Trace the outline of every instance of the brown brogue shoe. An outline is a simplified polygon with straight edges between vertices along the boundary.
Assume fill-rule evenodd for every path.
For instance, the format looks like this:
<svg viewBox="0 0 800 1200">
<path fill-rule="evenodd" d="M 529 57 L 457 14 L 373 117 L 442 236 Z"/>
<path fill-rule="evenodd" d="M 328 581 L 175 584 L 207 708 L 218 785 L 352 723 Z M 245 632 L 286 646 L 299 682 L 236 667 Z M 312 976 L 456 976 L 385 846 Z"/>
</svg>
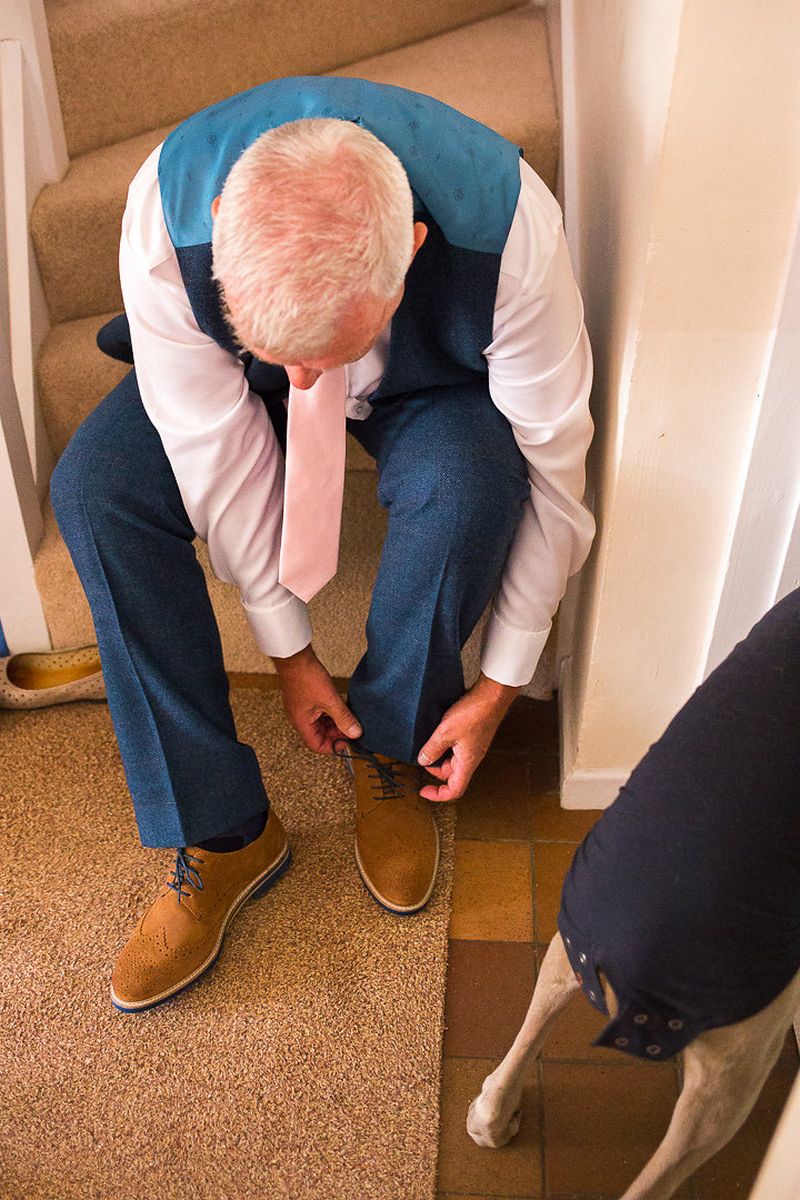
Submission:
<svg viewBox="0 0 800 1200">
<path fill-rule="evenodd" d="M 227 926 L 245 902 L 266 892 L 289 867 L 292 856 L 285 831 L 272 807 L 262 834 L 240 850 L 224 853 L 191 846 L 178 850 L 171 880 L 163 885 L 154 903 L 141 918 L 115 964 L 111 981 L 111 1003 L 123 1012 L 140 1012 L 161 1003 L 192 984 L 214 964 L 221 950 Z"/>
<path fill-rule="evenodd" d="M 421 773 L 417 766 L 366 751 L 350 742 L 336 742 L 335 751 L 345 762 L 353 777 L 355 789 L 356 819 L 355 858 L 362 880 L 373 897 L 381 906 L 396 914 L 411 915 L 424 907 L 432 895 L 440 856 L 440 841 L 430 802 L 420 796 Z"/>
</svg>

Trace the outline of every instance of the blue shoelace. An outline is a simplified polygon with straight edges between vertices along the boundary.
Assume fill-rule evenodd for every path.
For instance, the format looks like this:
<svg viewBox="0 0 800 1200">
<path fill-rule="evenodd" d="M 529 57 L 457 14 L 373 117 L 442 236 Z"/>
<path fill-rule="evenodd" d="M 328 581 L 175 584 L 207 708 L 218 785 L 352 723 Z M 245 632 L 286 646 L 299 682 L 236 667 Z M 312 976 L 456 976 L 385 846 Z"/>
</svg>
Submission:
<svg viewBox="0 0 800 1200">
<path fill-rule="evenodd" d="M 404 785 L 398 780 L 393 772 L 392 765 L 379 762 L 374 754 L 352 743 L 345 743 L 347 748 L 343 751 L 337 750 L 335 746 L 343 743 L 339 742 L 334 744 L 333 753 L 344 760 L 351 758 L 357 758 L 369 763 L 368 777 L 372 785 L 372 790 L 379 800 L 401 799 L 404 793 Z M 398 761 L 394 768 L 404 765 Z"/>
<path fill-rule="evenodd" d="M 186 847 L 177 849 L 175 866 L 173 870 L 173 879 L 166 885 L 177 892 L 179 904 L 184 896 L 190 895 L 190 891 L 183 892 L 184 884 L 199 890 L 203 890 L 203 883 L 197 868 L 190 864 L 190 860 L 196 863 L 201 863 L 205 860 L 187 853 Z"/>
</svg>

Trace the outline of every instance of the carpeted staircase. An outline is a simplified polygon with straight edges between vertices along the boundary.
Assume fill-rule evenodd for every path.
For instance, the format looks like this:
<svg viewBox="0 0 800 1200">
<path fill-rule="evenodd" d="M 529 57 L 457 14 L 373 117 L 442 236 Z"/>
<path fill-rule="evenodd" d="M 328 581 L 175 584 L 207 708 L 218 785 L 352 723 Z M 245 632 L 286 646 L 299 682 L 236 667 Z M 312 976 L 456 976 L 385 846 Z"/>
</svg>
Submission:
<svg viewBox="0 0 800 1200">
<path fill-rule="evenodd" d="M 117 268 L 119 228 L 129 182 L 151 150 L 187 115 L 228 95 L 282 75 L 324 73 L 361 77 L 425 92 L 456 107 L 522 146 L 528 161 L 552 189 L 556 184 L 558 129 L 542 9 L 496 0 L 372 0 L 367 5 L 343 0 L 333 8 L 322 0 L 276 0 L 116 0 L 46 0 L 52 49 L 71 162 L 63 181 L 42 190 L 32 213 L 31 232 L 53 325 L 38 360 L 39 395 L 56 456 L 81 421 L 128 370 L 104 357 L 95 346 L 95 331 L 122 307 Z M 363 632 L 384 529 L 384 515 L 376 499 L 373 463 L 351 438 L 339 573 L 311 604 L 315 648 L 333 675 L 349 676 L 365 647 Z M 48 503 L 36 570 L 53 644 L 57 648 L 94 641 L 90 613 Z M 198 542 L 222 636 L 227 668 L 239 671 L 270 671 L 273 665 L 252 643 L 236 590 L 210 576 L 204 549 Z M 549 697 L 552 673 L 552 639 L 527 694 Z M 464 651 L 468 680 L 477 670 L 481 625 Z"/>
</svg>

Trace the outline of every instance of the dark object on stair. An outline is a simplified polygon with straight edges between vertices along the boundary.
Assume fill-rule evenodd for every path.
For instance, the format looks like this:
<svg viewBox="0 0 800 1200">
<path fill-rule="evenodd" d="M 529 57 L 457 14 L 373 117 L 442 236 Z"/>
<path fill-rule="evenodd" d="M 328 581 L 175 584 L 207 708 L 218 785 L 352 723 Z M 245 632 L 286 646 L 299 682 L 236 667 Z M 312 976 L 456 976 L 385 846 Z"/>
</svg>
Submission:
<svg viewBox="0 0 800 1200">
<path fill-rule="evenodd" d="M 107 323 L 98 330 L 96 337 L 97 344 L 100 350 L 113 359 L 132 364 L 134 363 L 128 320 L 126 314 L 122 313 Z"/>
</svg>

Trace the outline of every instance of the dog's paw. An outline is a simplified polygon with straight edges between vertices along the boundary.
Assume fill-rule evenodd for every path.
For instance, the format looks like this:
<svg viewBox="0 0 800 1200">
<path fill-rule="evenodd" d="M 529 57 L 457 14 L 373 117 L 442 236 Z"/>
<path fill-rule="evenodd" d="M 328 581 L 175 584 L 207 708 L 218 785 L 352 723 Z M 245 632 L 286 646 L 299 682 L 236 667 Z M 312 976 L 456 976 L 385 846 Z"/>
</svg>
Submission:
<svg viewBox="0 0 800 1200">
<path fill-rule="evenodd" d="M 506 1145 L 519 1131 L 521 1120 L 521 1106 L 517 1105 L 507 1118 L 503 1112 L 501 1105 L 488 1099 L 483 1093 L 472 1101 L 469 1108 L 466 1125 L 468 1134 L 476 1144 L 484 1148 L 500 1148 Z"/>
</svg>

